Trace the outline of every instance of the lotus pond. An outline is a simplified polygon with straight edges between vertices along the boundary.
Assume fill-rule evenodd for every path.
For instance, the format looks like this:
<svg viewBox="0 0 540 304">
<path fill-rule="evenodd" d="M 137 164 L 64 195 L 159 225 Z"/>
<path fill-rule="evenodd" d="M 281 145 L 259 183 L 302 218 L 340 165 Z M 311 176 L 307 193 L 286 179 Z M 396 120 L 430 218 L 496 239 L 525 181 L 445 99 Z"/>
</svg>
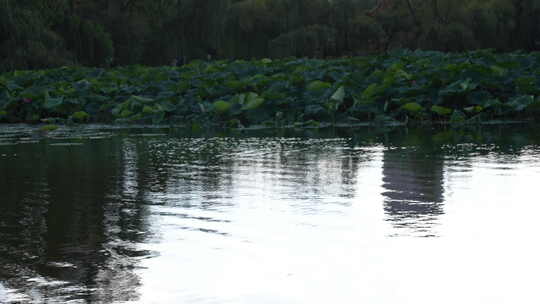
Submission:
<svg viewBox="0 0 540 304">
<path fill-rule="evenodd" d="M 487 50 L 456 54 L 402 50 L 384 55 L 325 60 L 302 59 L 194 62 L 181 67 L 154 67 L 132 66 L 109 69 L 76 67 L 69 67 L 38 71 L 16 71 L 0 75 L 0 122 L 43 122 L 52 124 L 96 122 L 119 123 L 183 124 L 196 129 L 211 126 L 238 128 L 250 127 L 325 126 L 329 124 L 354 125 L 365 123 L 379 124 L 430 123 L 448 122 L 453 124 L 476 123 L 497 120 L 536 120 L 540 113 L 540 53 L 516 53 L 500 54 Z"/>
<path fill-rule="evenodd" d="M 168 127 L 87 125 L 65 126 L 43 133 L 37 125 L 4 125 L 0 131 L 0 303 L 19 304 L 44 303 L 139 303 L 143 304 L 210 303 L 412 303 L 416 304 L 493 303 L 538 303 L 537 277 L 540 270 L 538 182 L 540 178 L 540 134 L 536 125 L 470 126 L 463 128 L 392 128 L 251 130 L 205 133 Z"/>
</svg>

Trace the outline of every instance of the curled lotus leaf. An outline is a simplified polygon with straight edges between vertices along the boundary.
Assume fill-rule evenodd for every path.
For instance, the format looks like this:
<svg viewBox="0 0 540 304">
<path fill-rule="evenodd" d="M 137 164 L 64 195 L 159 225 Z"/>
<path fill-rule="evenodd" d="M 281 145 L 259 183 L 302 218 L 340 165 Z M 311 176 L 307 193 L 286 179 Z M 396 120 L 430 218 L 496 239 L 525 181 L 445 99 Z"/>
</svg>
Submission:
<svg viewBox="0 0 540 304">
<path fill-rule="evenodd" d="M 345 97 L 345 88 L 344 86 L 340 86 L 336 91 L 331 97 L 330 99 L 336 102 L 343 102 L 343 101 Z"/>
</svg>

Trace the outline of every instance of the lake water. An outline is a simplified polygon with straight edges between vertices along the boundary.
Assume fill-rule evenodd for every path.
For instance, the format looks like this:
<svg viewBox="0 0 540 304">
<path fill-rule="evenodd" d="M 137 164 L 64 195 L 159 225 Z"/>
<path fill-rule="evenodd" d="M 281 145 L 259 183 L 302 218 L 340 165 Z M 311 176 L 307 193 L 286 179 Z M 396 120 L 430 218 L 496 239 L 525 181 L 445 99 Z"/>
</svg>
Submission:
<svg viewBox="0 0 540 304">
<path fill-rule="evenodd" d="M 540 269 L 539 231 L 540 135 L 536 126 L 482 126 L 465 130 L 437 129 L 374 129 L 193 134 L 174 129 L 108 127 L 104 126 L 66 127 L 46 135 L 31 126 L 3 126 L 0 133 L 0 303 L 11 303 L 401 303 L 540 303 L 540 295 L 536 290 Z"/>
</svg>

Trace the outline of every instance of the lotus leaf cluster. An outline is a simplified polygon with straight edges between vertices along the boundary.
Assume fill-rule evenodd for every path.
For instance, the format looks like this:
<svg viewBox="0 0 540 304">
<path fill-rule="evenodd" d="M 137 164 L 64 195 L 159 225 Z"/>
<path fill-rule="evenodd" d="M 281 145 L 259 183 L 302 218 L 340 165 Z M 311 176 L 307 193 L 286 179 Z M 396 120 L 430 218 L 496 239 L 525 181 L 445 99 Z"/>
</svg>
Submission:
<svg viewBox="0 0 540 304">
<path fill-rule="evenodd" d="M 280 126 L 315 126 L 325 124 L 350 124 L 372 122 L 464 123 L 497 120 L 533 120 L 540 117 L 540 53 L 499 53 L 489 50 L 460 53 L 449 53 L 401 50 L 390 53 L 372 56 L 332 59 L 306 59 L 203 61 L 195 61 L 180 67 L 165 66 L 161 67 L 130 66 L 106 69 L 81 67 L 66 67 L 48 70 L 8 72 L 0 75 L 0 122 L 90 123 L 97 122 L 205 125 L 229 127 Z"/>
</svg>

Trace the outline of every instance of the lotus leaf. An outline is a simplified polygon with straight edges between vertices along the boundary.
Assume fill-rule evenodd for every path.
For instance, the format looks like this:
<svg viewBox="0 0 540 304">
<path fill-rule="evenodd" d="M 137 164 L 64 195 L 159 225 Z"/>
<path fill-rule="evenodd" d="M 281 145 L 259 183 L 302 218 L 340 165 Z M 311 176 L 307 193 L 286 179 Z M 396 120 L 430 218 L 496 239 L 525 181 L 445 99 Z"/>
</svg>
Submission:
<svg viewBox="0 0 540 304">
<path fill-rule="evenodd" d="M 424 110 L 424 108 L 419 104 L 415 102 L 409 102 L 411 103 L 407 103 L 401 107 L 403 109 L 409 112 L 414 113 L 418 113 Z"/>
<path fill-rule="evenodd" d="M 515 83 L 517 92 L 523 94 L 533 94 L 540 93 L 540 89 L 538 85 L 537 86 L 537 81 L 536 77 L 522 77 L 515 79 Z"/>
<path fill-rule="evenodd" d="M 330 99 L 336 102 L 343 102 L 343 101 L 345 97 L 345 88 L 342 86 L 341 85 L 331 97 Z"/>
<path fill-rule="evenodd" d="M 150 114 L 155 112 L 155 109 L 150 106 L 146 105 L 143 108 L 142 113 L 146 114 Z"/>
<path fill-rule="evenodd" d="M 133 116 L 133 112 L 129 110 L 126 109 L 124 110 L 120 113 L 120 117 L 122 118 L 126 118 L 131 116 L 132 114 Z"/>
<path fill-rule="evenodd" d="M 170 112 L 172 112 L 176 110 L 176 106 L 170 102 L 168 101 L 162 101 L 161 103 L 157 104 L 157 106 L 159 109 L 159 111 Z"/>
<path fill-rule="evenodd" d="M 505 75 L 507 72 L 507 70 L 499 66 L 494 65 L 490 67 L 491 72 L 497 76 L 500 77 L 505 76 Z"/>
<path fill-rule="evenodd" d="M 435 112 L 436 113 L 441 116 L 446 116 L 451 114 L 453 110 L 449 108 L 444 107 L 436 105 L 435 105 L 431 107 L 431 111 Z"/>
<path fill-rule="evenodd" d="M 463 112 L 456 110 L 455 109 L 450 118 L 450 122 L 456 124 L 462 123 L 465 122 L 466 118 L 465 114 Z"/>
<path fill-rule="evenodd" d="M 72 117 L 73 121 L 80 122 L 84 122 L 89 120 L 90 116 L 89 114 L 83 111 L 79 111 L 74 113 L 73 113 L 71 117 Z"/>
<path fill-rule="evenodd" d="M 264 102 L 264 98 L 258 96 L 258 94 L 252 92 L 247 94 L 245 98 L 244 105 L 242 108 L 244 110 L 252 110 L 256 109 L 261 106 Z"/>
<path fill-rule="evenodd" d="M 355 100 L 355 104 L 363 104 L 370 103 L 374 102 L 376 98 L 380 93 L 382 91 L 380 86 L 374 83 L 372 84 L 371 84 L 362 92 L 361 97 Z"/>
<path fill-rule="evenodd" d="M 485 101 L 484 101 L 483 105 L 482 103 L 483 108 L 499 107 L 503 105 L 499 99 L 490 99 Z"/>
<path fill-rule="evenodd" d="M 52 98 L 47 96 L 43 105 L 44 108 L 50 110 L 62 105 L 64 102 L 64 98 L 62 97 Z"/>
<path fill-rule="evenodd" d="M 318 80 L 315 80 L 308 84 L 307 89 L 310 91 L 322 91 L 331 88 L 332 85 L 330 83 Z"/>
<path fill-rule="evenodd" d="M 221 114 L 225 113 L 229 111 L 232 105 L 231 103 L 221 100 L 214 102 L 213 107 L 213 109 L 216 113 Z"/>
<path fill-rule="evenodd" d="M 471 107 L 467 107 L 463 109 L 465 112 L 472 113 L 478 113 L 482 111 L 483 109 L 483 107 L 481 106 L 469 106 Z"/>
<path fill-rule="evenodd" d="M 524 96 L 520 96 L 512 98 L 506 105 L 512 108 L 515 112 L 520 112 L 524 110 L 535 102 L 535 97 L 531 95 L 526 95 Z"/>
<path fill-rule="evenodd" d="M 279 119 L 279 125 L 303 124 L 312 118 L 324 123 L 332 122 L 341 123 L 350 117 L 362 121 L 372 121 L 383 115 L 390 121 L 404 119 L 404 111 L 409 119 L 463 121 L 473 119 L 531 119 L 540 115 L 540 61 L 535 53 L 499 53 L 488 51 L 457 53 L 400 50 L 378 55 L 335 59 L 299 59 L 273 60 L 269 59 L 220 61 L 196 61 L 180 67 L 157 67 L 129 66 L 104 69 L 77 67 L 32 71 L 14 71 L 0 75 L 0 120 L 12 122 L 33 122 L 45 117 L 66 121 L 76 121 L 76 113 L 85 112 L 89 116 L 80 122 L 134 122 L 153 123 L 178 122 L 208 126 L 227 125 L 227 121 L 236 119 L 241 125 L 250 126 L 276 123 L 276 113 L 284 113 Z"/>
<path fill-rule="evenodd" d="M 40 128 L 41 131 L 46 132 L 54 131 L 58 129 L 59 127 L 58 125 L 52 124 L 47 124 L 49 125 L 45 125 Z"/>
<path fill-rule="evenodd" d="M 462 80 L 458 80 L 452 83 L 442 90 L 441 91 L 441 95 L 450 95 L 461 94 L 474 90 L 479 85 L 475 83 L 469 78 Z"/>
</svg>

